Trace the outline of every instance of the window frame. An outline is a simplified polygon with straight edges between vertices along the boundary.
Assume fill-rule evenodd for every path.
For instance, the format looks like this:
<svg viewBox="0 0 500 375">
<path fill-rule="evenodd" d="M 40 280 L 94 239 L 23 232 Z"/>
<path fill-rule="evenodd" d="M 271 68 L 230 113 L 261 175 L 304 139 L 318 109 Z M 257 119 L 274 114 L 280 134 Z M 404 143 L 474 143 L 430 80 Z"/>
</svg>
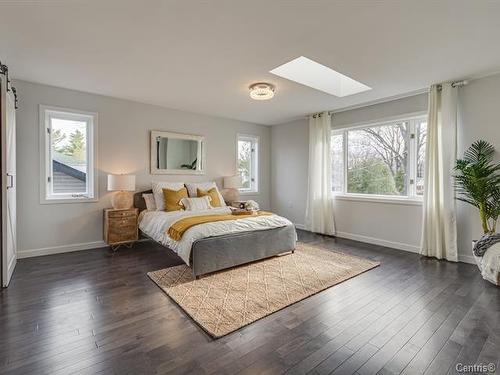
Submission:
<svg viewBox="0 0 500 375">
<path fill-rule="evenodd" d="M 236 139 L 236 169 L 238 173 L 239 154 L 238 149 L 238 141 L 248 141 L 252 142 L 252 153 L 253 153 L 250 166 L 251 186 L 249 189 L 239 188 L 240 195 L 259 195 L 259 155 L 260 137 L 254 135 L 238 133 Z"/>
<path fill-rule="evenodd" d="M 355 201 L 392 203 L 396 204 L 411 205 L 421 205 L 423 201 L 423 195 L 416 195 L 417 156 L 416 129 L 416 124 L 423 120 L 427 121 L 427 112 L 421 111 L 396 116 L 388 117 L 371 121 L 362 122 L 331 129 L 331 134 L 342 134 L 343 139 L 343 177 L 342 192 L 338 192 L 332 191 L 332 195 L 335 199 Z M 360 130 L 373 127 L 388 125 L 403 121 L 408 122 L 410 128 L 409 134 L 415 135 L 409 143 L 408 155 L 409 153 L 409 161 L 407 177 L 408 187 L 408 192 L 407 196 L 391 195 L 364 194 L 362 193 L 351 193 L 347 192 L 348 166 L 348 141 L 347 132 L 354 130 Z M 415 182 L 410 183 L 411 179 Z"/>
<path fill-rule="evenodd" d="M 98 148 L 98 113 L 53 106 L 39 105 L 39 131 L 40 153 L 40 204 L 81 203 L 99 202 L 98 180 L 97 152 Z M 53 181 L 51 155 L 52 151 L 50 133 L 48 130 L 51 126 L 50 122 L 53 117 L 68 120 L 86 121 L 87 125 L 86 147 L 87 159 L 87 194 L 49 194 L 50 190 L 50 185 Z M 91 192 L 89 188 L 93 188 Z"/>
</svg>

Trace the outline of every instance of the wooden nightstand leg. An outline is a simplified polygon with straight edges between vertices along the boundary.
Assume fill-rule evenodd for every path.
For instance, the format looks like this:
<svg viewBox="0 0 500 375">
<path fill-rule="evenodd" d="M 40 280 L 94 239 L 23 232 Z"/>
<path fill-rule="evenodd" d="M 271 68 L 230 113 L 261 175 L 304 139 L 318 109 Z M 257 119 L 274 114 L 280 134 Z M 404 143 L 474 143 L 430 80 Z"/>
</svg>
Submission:
<svg viewBox="0 0 500 375">
<path fill-rule="evenodd" d="M 121 246 L 123 246 L 127 248 L 132 248 L 134 244 L 134 242 L 129 242 L 131 243 L 124 243 L 116 245 L 110 245 L 110 249 L 114 252 L 113 253 L 117 251 Z"/>
</svg>

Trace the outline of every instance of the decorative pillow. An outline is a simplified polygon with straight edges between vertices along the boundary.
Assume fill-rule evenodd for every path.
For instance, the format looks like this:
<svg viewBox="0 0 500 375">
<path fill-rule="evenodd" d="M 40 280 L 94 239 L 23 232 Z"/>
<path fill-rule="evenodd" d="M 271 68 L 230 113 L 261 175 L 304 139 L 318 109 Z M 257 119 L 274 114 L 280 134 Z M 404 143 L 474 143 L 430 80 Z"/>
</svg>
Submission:
<svg viewBox="0 0 500 375">
<path fill-rule="evenodd" d="M 221 202 L 219 196 L 218 190 L 215 188 L 211 188 L 210 190 L 206 191 L 203 190 L 198 188 L 197 191 L 197 195 L 198 197 L 202 197 L 206 196 L 210 197 L 210 204 L 214 207 L 221 207 Z"/>
<path fill-rule="evenodd" d="M 187 189 L 184 187 L 179 190 L 162 189 L 164 198 L 164 204 L 165 208 L 164 210 L 168 212 L 172 211 L 176 211 L 183 210 L 184 206 L 182 205 L 181 200 L 188 197 Z"/>
<path fill-rule="evenodd" d="M 146 208 L 149 211 L 154 211 L 157 209 L 155 199 L 154 200 L 154 195 L 151 193 L 143 194 L 142 195 L 143 199 L 145 200 Z"/>
<path fill-rule="evenodd" d="M 161 189 L 168 189 L 176 191 L 180 190 L 184 187 L 184 183 L 180 182 L 152 182 L 152 188 L 157 210 L 163 211 L 165 210 L 163 190 Z"/>
<path fill-rule="evenodd" d="M 202 196 L 204 197 L 192 198 L 184 198 L 181 200 L 181 204 L 185 207 L 186 211 L 196 211 L 203 210 L 212 209 L 210 202 L 211 199 L 210 196 Z"/>
<path fill-rule="evenodd" d="M 224 199 L 220 193 L 215 182 L 211 181 L 212 182 L 192 183 L 186 183 L 185 185 L 188 190 L 189 196 L 190 197 L 197 197 L 197 190 L 198 188 L 202 190 L 207 191 L 213 188 L 217 190 L 218 195 L 220 204 L 222 207 L 226 206 Z"/>
</svg>

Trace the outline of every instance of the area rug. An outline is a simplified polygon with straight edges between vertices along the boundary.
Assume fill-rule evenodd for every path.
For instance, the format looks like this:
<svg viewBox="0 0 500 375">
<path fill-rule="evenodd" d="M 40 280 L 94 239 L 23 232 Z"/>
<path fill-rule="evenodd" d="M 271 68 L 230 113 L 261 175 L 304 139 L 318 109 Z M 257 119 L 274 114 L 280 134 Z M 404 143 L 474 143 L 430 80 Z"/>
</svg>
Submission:
<svg viewBox="0 0 500 375">
<path fill-rule="evenodd" d="M 194 278 L 190 268 L 185 265 L 176 266 L 148 273 L 148 276 L 212 337 L 218 338 L 323 290 L 378 266 L 379 263 L 345 254 L 331 251 L 298 242 L 295 253 L 266 259 L 205 276 L 199 279 Z"/>
</svg>

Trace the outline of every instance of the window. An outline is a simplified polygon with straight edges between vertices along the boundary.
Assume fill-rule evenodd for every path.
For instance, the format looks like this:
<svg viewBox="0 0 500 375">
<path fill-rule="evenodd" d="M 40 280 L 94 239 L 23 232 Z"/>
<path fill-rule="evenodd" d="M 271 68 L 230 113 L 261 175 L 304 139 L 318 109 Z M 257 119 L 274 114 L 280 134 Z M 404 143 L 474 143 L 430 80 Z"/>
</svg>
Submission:
<svg viewBox="0 0 500 375">
<path fill-rule="evenodd" d="M 97 195 L 97 183 L 95 163 L 95 152 L 96 148 L 95 141 L 97 121 L 97 115 L 92 113 L 41 106 L 40 111 L 41 123 L 40 127 L 41 155 L 42 170 L 41 177 L 41 203 L 54 203 L 84 201 L 96 201 Z"/>
<path fill-rule="evenodd" d="M 423 195 L 423 188 L 426 133 L 427 129 L 427 121 L 425 116 L 420 116 L 339 130 L 333 130 L 331 135 L 332 189 L 335 194 L 378 196 L 406 198 L 417 198 Z"/>
<path fill-rule="evenodd" d="M 259 138 L 254 136 L 238 135 L 237 140 L 237 167 L 242 179 L 242 187 L 239 189 L 241 193 L 258 193 L 258 154 Z"/>
<path fill-rule="evenodd" d="M 333 192 L 338 193 L 343 193 L 343 176 L 344 172 L 343 167 L 344 160 L 343 149 L 343 133 L 332 133 L 331 138 L 331 152 L 332 174 L 332 188 Z"/>
</svg>

